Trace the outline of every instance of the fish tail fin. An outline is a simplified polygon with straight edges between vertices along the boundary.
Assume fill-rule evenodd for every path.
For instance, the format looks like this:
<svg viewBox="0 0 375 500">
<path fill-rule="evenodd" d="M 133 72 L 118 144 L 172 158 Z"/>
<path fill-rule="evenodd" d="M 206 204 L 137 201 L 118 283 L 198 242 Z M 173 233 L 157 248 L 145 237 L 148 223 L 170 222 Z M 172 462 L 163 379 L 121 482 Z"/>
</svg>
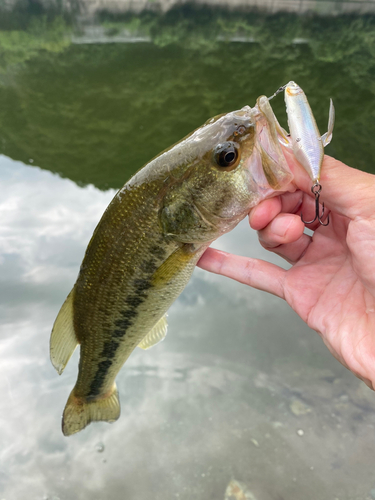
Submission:
<svg viewBox="0 0 375 500">
<path fill-rule="evenodd" d="M 117 420 L 120 415 L 120 404 L 116 384 L 114 384 L 111 390 L 107 394 L 99 396 L 95 399 L 89 400 L 84 397 L 77 397 L 75 394 L 75 389 L 72 390 L 64 410 L 62 421 L 62 431 L 65 436 L 71 435 L 80 431 L 93 421 L 106 421 L 111 423 Z"/>
<path fill-rule="evenodd" d="M 73 321 L 73 290 L 66 299 L 60 310 L 53 326 L 50 341 L 50 355 L 51 361 L 60 376 L 78 344 L 78 341 L 75 333 Z"/>
</svg>

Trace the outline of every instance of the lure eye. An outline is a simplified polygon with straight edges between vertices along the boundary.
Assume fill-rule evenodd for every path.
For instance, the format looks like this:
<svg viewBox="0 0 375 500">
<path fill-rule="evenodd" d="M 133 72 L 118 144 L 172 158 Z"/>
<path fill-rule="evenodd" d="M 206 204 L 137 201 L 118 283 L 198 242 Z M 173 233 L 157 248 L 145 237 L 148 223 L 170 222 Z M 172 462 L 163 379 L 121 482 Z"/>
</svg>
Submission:
<svg viewBox="0 0 375 500">
<path fill-rule="evenodd" d="M 233 142 L 226 142 L 216 146 L 214 153 L 214 157 L 216 162 L 218 166 L 224 168 L 236 166 L 238 162 L 240 156 L 238 146 Z"/>
</svg>

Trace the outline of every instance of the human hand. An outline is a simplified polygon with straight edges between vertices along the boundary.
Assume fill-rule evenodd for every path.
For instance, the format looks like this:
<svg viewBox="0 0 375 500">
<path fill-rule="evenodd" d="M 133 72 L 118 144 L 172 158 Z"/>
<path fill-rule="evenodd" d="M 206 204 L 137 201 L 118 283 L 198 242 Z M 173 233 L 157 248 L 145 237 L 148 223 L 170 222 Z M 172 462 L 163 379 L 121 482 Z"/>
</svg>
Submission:
<svg viewBox="0 0 375 500">
<path fill-rule="evenodd" d="M 285 156 L 294 173 L 297 190 L 263 201 L 252 210 L 249 216 L 250 226 L 258 231 L 259 241 L 264 248 L 278 254 L 292 264 L 288 271 L 265 261 L 232 255 L 221 251 L 209 248 L 199 261 L 198 266 L 209 271 L 229 277 L 243 283 L 283 298 L 306 323 L 320 334 L 331 353 L 345 366 L 370 387 L 375 389 L 375 176 L 353 169 L 326 155 L 323 163 L 321 181 L 322 187 L 322 197 L 325 201 L 326 213 L 330 210 L 330 223 L 326 228 L 316 223 L 306 226 L 314 231 L 312 238 L 304 233 L 304 226 L 300 216 L 301 212 L 307 221 L 315 216 L 315 201 L 311 193 L 311 180 L 290 153 L 286 151 Z"/>
</svg>

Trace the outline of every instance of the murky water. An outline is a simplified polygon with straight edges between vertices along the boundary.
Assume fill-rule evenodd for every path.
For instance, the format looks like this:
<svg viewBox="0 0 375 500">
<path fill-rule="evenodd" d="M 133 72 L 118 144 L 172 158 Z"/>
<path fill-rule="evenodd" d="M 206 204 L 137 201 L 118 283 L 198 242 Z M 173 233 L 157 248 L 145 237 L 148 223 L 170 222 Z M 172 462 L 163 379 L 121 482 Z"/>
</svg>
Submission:
<svg viewBox="0 0 375 500">
<path fill-rule="evenodd" d="M 375 499 L 375 395 L 334 359 L 317 336 L 279 299 L 197 269 L 189 285 L 169 311 L 169 332 L 165 341 L 148 351 L 135 350 L 117 378 L 122 408 L 121 418 L 114 424 L 98 423 L 67 439 L 60 430 L 61 413 L 77 375 L 78 352 L 73 357 L 60 378 L 49 362 L 49 335 L 55 316 L 74 282 L 85 249 L 94 228 L 115 191 L 147 160 L 217 113 L 253 104 L 258 94 L 270 95 L 282 84 L 293 78 L 306 90 L 322 131 L 326 126 L 329 96 L 335 99 L 337 124 L 330 152 L 354 166 L 373 170 L 374 97 L 372 85 L 358 84 L 369 80 L 373 61 L 361 64 L 362 74 L 347 65 L 349 55 L 335 62 L 317 57 L 311 44 L 304 43 L 286 47 L 274 40 L 271 49 L 252 43 L 223 43 L 200 50 L 174 43 L 163 46 L 151 43 L 71 44 L 69 36 L 47 34 L 49 28 L 36 24 L 18 31 L 18 43 L 8 44 L 10 29 L 1 31 L 0 116 L 0 416 L 0 498 L 5 500 L 32 499 L 89 500 L 101 499 L 260 500 Z M 236 253 L 282 262 L 262 250 L 245 220 L 233 232 L 217 241 L 214 246 Z M 281 121 L 285 122 L 282 98 L 273 105 Z M 285 52 L 274 54 L 275 45 Z"/>
</svg>

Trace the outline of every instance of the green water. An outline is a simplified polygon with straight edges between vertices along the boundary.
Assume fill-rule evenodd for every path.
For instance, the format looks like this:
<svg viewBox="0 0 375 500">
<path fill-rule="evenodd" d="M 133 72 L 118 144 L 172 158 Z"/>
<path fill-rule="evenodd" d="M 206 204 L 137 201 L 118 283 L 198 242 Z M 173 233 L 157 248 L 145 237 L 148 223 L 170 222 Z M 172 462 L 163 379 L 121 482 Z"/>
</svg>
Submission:
<svg viewBox="0 0 375 500">
<path fill-rule="evenodd" d="M 326 152 L 355 167 L 374 172 L 375 134 L 375 24 L 373 18 L 321 18 L 185 9 L 177 9 L 164 16 L 156 13 L 118 17 L 103 12 L 93 27 L 60 12 L 47 12 L 30 6 L 0 16 L 0 431 L 0 498 L 6 500 L 30 499 L 224 500 L 229 481 L 237 480 L 258 500 L 367 500 L 375 497 L 375 402 L 374 395 L 331 356 L 319 338 L 278 299 L 199 270 L 169 312 L 169 333 L 165 341 L 147 352 L 136 350 L 117 377 L 123 416 L 114 424 L 97 423 L 67 440 L 60 431 L 60 416 L 77 374 L 77 352 L 60 378 L 50 364 L 48 350 L 49 333 L 57 312 L 75 280 L 86 245 L 99 218 L 115 192 L 143 164 L 214 115 L 253 104 L 259 95 L 270 95 L 281 85 L 293 79 L 305 89 L 322 134 L 327 128 L 329 97 L 333 98 L 337 114 L 333 140 Z M 217 248 L 281 263 L 261 248 L 246 222 L 214 244 Z M 271 103 L 282 125 L 287 125 L 283 100 L 281 95 Z M 130 43 L 137 36 L 149 41 Z"/>
<path fill-rule="evenodd" d="M 157 20 L 160 34 L 150 43 L 110 43 L 72 44 L 69 35 L 79 30 L 59 17 L 50 22 L 34 17 L 24 31 L 10 30 L 0 32 L 0 153 L 27 163 L 31 157 L 39 167 L 56 172 L 81 184 L 92 183 L 100 188 L 120 187 L 129 176 L 151 158 L 214 115 L 239 108 L 246 104 L 253 105 L 260 94 L 271 95 L 278 87 L 292 79 L 298 82 L 306 92 L 322 133 L 327 127 L 329 98 L 333 97 L 337 117 L 334 140 L 326 152 L 357 168 L 373 171 L 375 122 L 374 85 L 375 24 L 372 20 L 347 18 L 321 21 L 306 18 L 252 16 L 247 21 L 232 18 L 225 24 L 220 17 L 207 26 L 206 39 L 200 23 L 189 31 L 196 34 L 197 41 L 184 35 L 185 25 L 175 13 L 174 23 L 180 23 L 179 37 L 172 31 L 171 22 L 153 19 L 153 31 Z M 216 25 L 220 20 L 227 31 L 222 32 L 228 37 L 238 35 L 255 37 L 256 43 L 217 42 L 219 34 Z M 279 96 L 272 104 L 280 121 L 286 125 L 283 97 Z M 150 35 L 151 22 L 148 18 L 137 24 L 137 31 Z M 134 19 L 127 24 L 111 22 L 110 26 L 134 26 Z M 118 33 L 106 27 L 103 33 Z"/>
</svg>

